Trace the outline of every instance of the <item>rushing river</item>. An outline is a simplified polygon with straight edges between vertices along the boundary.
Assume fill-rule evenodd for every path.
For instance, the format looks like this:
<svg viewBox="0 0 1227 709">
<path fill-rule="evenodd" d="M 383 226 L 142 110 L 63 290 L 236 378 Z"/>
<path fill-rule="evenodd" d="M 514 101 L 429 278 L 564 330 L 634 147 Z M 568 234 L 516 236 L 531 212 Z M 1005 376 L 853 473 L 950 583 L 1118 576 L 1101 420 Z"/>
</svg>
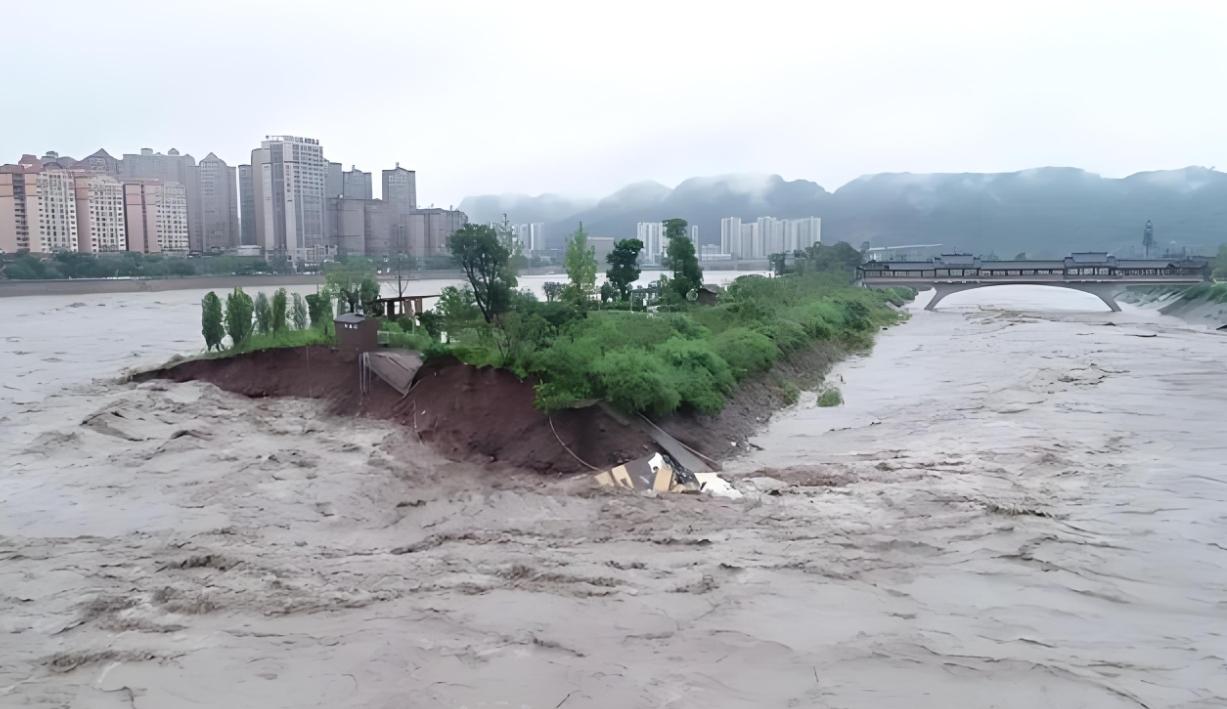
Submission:
<svg viewBox="0 0 1227 709">
<path fill-rule="evenodd" d="M 247 402 L 198 384 L 134 387 L 88 380 L 198 346 L 197 323 L 172 322 L 167 313 L 191 315 L 200 293 L 0 299 L 6 365 L 0 380 L 0 452 L 9 463 L 0 474 L 0 639 L 0 704 L 46 701 L 65 706 L 570 706 L 962 708 L 995 707 L 1224 707 L 1227 698 L 1227 337 L 1129 306 L 1115 314 L 1078 292 L 1019 286 L 958 293 L 926 313 L 923 293 L 909 322 L 881 333 L 874 352 L 839 365 L 829 379 L 844 392 L 845 405 L 818 409 L 813 393 L 777 416 L 754 439 L 757 449 L 727 466 L 746 500 L 593 496 L 585 485 L 514 479 L 487 491 L 474 471 L 436 460 L 377 425 L 312 422 L 323 414 L 306 402 Z M 103 426 L 80 423 L 99 411 L 123 413 Z"/>
</svg>

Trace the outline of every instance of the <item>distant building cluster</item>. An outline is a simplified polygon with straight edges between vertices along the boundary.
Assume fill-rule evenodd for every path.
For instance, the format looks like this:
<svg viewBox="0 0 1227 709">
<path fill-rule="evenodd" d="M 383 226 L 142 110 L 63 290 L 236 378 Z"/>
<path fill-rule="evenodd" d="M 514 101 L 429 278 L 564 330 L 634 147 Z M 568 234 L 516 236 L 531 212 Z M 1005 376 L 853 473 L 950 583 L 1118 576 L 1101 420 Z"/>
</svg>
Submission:
<svg viewBox="0 0 1227 709">
<path fill-rule="evenodd" d="M 636 230 L 636 238 L 644 244 L 642 260 L 650 264 L 662 264 L 668 247 L 668 240 L 663 222 L 638 222 Z M 688 225 L 686 235 L 694 245 L 696 254 L 700 253 L 699 234 L 699 227 L 695 225 Z"/>
<path fill-rule="evenodd" d="M 821 242 L 821 220 L 818 216 L 798 219 L 782 219 L 766 216 L 751 222 L 744 222 L 740 217 L 726 217 L 721 220 L 720 254 L 728 254 L 732 260 L 751 259 L 765 259 L 771 254 L 792 252 L 805 249 Z"/>
<path fill-rule="evenodd" d="M 515 224 L 507 224 L 492 222 L 488 225 L 498 230 L 506 228 L 510 230 L 512 239 L 520 246 L 521 252 L 525 255 L 543 255 L 547 252 L 545 224 L 540 222 Z"/>
<path fill-rule="evenodd" d="M 268 136 L 251 152 L 251 163 L 232 168 L 211 152 L 201 161 L 172 149 L 165 154 L 148 149 L 116 159 L 102 149 L 79 161 L 50 151 L 43 156 L 25 155 L 15 164 L 0 165 L 0 252 L 50 253 L 64 251 L 99 253 L 123 251 L 180 253 L 244 253 L 311 264 L 336 255 L 380 256 L 399 252 L 421 257 L 446 254 L 446 238 L 468 221 L 461 211 L 417 207 L 416 172 L 397 166 L 382 171 L 382 197 L 375 200 L 371 173 L 326 160 L 319 140 L 294 136 Z"/>
<path fill-rule="evenodd" d="M 49 152 L 40 158 L 25 154 L 16 164 L 0 165 L 0 251 L 46 253 L 65 251 L 96 253 L 125 251 L 185 253 L 211 243 L 223 247 L 237 246 L 238 228 L 234 170 L 211 153 L 198 164 L 190 155 L 181 155 L 173 149 L 164 155 L 148 149 L 116 159 L 102 149 L 80 161 Z"/>
</svg>

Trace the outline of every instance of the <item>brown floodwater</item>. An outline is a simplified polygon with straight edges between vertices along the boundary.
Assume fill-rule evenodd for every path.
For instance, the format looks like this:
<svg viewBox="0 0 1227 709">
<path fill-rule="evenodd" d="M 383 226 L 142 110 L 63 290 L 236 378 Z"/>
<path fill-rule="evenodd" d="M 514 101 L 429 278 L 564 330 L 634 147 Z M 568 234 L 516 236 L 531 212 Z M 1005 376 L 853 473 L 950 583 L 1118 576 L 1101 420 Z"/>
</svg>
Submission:
<svg viewBox="0 0 1227 709">
<path fill-rule="evenodd" d="M 932 314 L 914 304 L 912 320 L 882 333 L 872 354 L 840 364 L 828 379 L 845 395 L 842 407 L 818 408 L 812 392 L 778 415 L 752 440 L 758 448 L 727 466 L 742 499 L 608 493 L 582 477 L 560 480 L 489 472 L 440 459 L 393 425 L 329 417 L 315 401 L 243 399 L 200 383 L 115 383 L 117 371 L 199 348 L 196 292 L 0 299 L 4 368 L 0 390 L 0 706 L 139 707 L 767 707 L 1222 707 L 1227 701 L 1227 452 L 1227 337 L 1138 307 L 1110 315 L 1091 296 L 1052 289 L 1005 287 L 954 295 Z"/>
</svg>

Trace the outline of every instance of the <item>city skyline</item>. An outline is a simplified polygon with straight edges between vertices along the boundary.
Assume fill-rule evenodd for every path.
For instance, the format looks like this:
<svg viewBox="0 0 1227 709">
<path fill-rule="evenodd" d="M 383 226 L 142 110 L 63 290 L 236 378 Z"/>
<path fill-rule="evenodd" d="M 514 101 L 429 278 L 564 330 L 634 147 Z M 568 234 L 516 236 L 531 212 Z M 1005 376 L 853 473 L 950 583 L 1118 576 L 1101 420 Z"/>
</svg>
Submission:
<svg viewBox="0 0 1227 709">
<path fill-rule="evenodd" d="M 7 117 L 0 156 L 52 149 L 79 157 L 102 145 L 117 156 L 123 146 L 173 145 L 198 157 L 212 151 L 231 165 L 244 164 L 252 135 L 282 133 L 313 136 L 350 164 L 370 170 L 391 159 L 433 176 L 422 205 L 453 206 L 469 195 L 512 193 L 599 196 L 644 179 L 674 185 L 691 176 L 751 173 L 810 179 L 832 190 L 863 174 L 886 172 L 1006 172 L 1045 165 L 1078 166 L 1109 177 L 1191 165 L 1227 165 L 1220 127 L 1227 122 L 1227 99 L 1213 89 L 1227 69 L 1217 30 L 1227 24 L 1227 6 L 1216 3 L 1162 5 L 1098 0 L 1076 3 L 877 2 L 805 6 L 768 0 L 748 12 L 717 4 L 697 14 L 690 5 L 630 2 L 614 12 L 547 1 L 485 6 L 478 12 L 448 5 L 355 3 L 340 8 L 222 0 L 206 8 L 185 4 L 89 3 L 67 0 L 51 5 L 22 2 L 6 8 L 6 59 L 41 55 L 38 72 L 12 72 L 0 103 Z M 45 51 L 45 32 L 63 46 L 89 46 L 101 35 L 125 36 L 130 18 L 167 31 L 146 33 L 141 42 L 120 42 L 91 58 L 91 72 L 110 78 L 106 91 L 92 95 L 87 121 L 81 113 L 79 65 Z M 773 36 L 772 53 L 721 50 L 719 38 Z M 164 100 L 148 86 L 179 87 L 185 95 L 218 97 L 209 103 Z M 290 54 L 296 65 L 273 81 L 256 80 Z M 365 38 L 360 52 L 325 51 L 356 35 Z M 772 111 L 759 109 L 755 96 L 772 96 Z M 151 67 L 146 57 L 160 54 L 177 58 Z M 656 51 L 627 52 L 629 38 Z M 484 49 L 457 53 L 457 41 Z M 526 31 L 550 41 L 523 42 Z M 574 121 L 576 106 L 585 106 L 585 120 Z M 1112 32 L 1102 32 L 1103 18 L 1112 17 Z M 144 66 L 139 79 L 128 68 Z"/>
<path fill-rule="evenodd" d="M 23 153 L 15 163 L 0 164 L 0 252 L 83 252 L 250 253 L 289 259 L 297 263 L 315 263 L 340 255 L 382 255 L 405 252 L 421 257 L 440 256 L 446 251 L 446 238 L 468 220 L 463 212 L 418 206 L 416 173 L 393 160 L 394 167 L 381 170 L 382 197 L 374 198 L 372 173 L 329 160 L 318 138 L 267 134 L 245 164 L 229 165 L 212 151 L 198 162 L 192 155 L 171 147 L 165 153 L 146 147 L 117 159 L 103 147 L 81 158 L 49 150 L 41 155 Z"/>
</svg>

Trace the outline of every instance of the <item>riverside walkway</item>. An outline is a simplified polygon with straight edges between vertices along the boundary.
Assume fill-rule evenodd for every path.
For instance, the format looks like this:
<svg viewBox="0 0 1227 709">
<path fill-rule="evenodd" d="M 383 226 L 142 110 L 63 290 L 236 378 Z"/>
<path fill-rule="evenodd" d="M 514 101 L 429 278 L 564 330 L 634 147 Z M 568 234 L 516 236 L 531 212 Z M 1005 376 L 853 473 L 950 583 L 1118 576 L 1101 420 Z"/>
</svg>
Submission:
<svg viewBox="0 0 1227 709">
<path fill-rule="evenodd" d="M 1115 296 L 1126 287 L 1140 285 L 1192 285 L 1210 279 L 1209 263 L 1205 258 L 1187 257 L 1144 259 L 1119 259 L 1104 252 L 1077 252 L 1060 260 L 989 261 L 965 254 L 947 254 L 925 261 L 869 261 L 858 267 L 859 282 L 867 287 L 907 286 L 921 290 L 934 289 L 936 293 L 925 308 L 932 311 L 947 295 L 967 290 L 998 285 L 1045 285 L 1079 290 L 1097 296 L 1113 311 L 1120 311 Z"/>
</svg>

